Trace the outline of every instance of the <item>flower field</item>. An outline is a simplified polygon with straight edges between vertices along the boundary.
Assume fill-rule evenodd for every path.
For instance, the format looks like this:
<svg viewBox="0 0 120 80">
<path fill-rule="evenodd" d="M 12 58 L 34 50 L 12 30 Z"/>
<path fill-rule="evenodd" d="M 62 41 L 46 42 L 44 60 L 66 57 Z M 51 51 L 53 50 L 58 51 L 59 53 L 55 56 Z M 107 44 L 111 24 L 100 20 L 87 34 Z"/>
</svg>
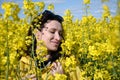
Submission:
<svg viewBox="0 0 120 80">
<path fill-rule="evenodd" d="M 61 46 L 62 48 L 61 54 L 63 55 L 67 55 L 68 56 L 63 57 L 59 60 L 61 63 L 65 72 L 65 74 L 59 75 L 61 74 L 56 74 L 54 78 L 46 79 L 47 80 L 120 80 L 120 13 L 116 14 L 115 16 L 111 16 L 108 5 L 103 5 L 103 13 L 101 18 L 96 18 L 88 13 L 85 14 L 80 20 L 78 19 L 73 20 L 73 16 L 70 10 L 66 10 L 64 15 L 64 19 L 63 26 L 64 31 L 63 35 L 65 40 L 63 42 Z M 45 7 L 46 6 L 44 2 L 33 2 L 30 0 L 24 0 L 23 3 L 23 8 L 18 7 L 20 5 L 13 2 L 4 2 L 1 6 L 4 11 L 4 14 L 0 14 L 0 80 L 21 80 L 20 64 L 19 61 L 21 57 L 22 56 L 26 56 L 25 50 L 27 49 L 26 45 L 28 45 L 34 42 L 30 39 L 33 37 L 27 36 L 28 28 L 29 30 L 31 20 L 39 13 L 43 11 Z M 83 0 L 85 6 L 86 6 L 86 10 L 90 10 L 87 7 L 90 3 L 90 0 Z M 21 19 L 18 15 L 20 11 L 23 9 L 25 17 Z M 55 11 L 54 10 L 54 4 L 51 4 L 47 6 L 49 10 Z M 41 75 L 36 71 L 37 72 L 27 71 L 30 73 Z M 120 9 L 120 2 L 119 0 L 118 8 Z M 40 55 L 41 58 L 45 53 L 45 51 L 43 51 L 43 55 Z M 41 78 L 37 79 L 41 80 Z"/>
</svg>

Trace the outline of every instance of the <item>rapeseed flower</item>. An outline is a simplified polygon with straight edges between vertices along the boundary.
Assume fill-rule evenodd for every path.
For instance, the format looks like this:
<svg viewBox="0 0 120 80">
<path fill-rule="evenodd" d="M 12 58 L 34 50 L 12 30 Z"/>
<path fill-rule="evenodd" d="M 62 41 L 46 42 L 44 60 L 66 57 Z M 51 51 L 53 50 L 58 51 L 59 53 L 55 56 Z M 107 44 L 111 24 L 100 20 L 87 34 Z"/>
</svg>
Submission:
<svg viewBox="0 0 120 80">
<path fill-rule="evenodd" d="M 45 3 L 43 2 L 37 2 L 34 4 L 38 5 L 40 11 L 42 11 L 44 9 L 45 5 Z"/>
<path fill-rule="evenodd" d="M 66 10 L 65 13 L 63 25 L 64 33 L 63 32 L 64 39 L 61 45 L 62 49 L 61 53 L 63 56 L 57 61 L 60 61 L 63 67 L 65 74 L 55 74 L 57 75 L 51 77 L 51 80 L 53 79 L 57 80 L 61 79 L 65 80 L 67 79 L 88 80 L 95 79 L 108 80 L 112 80 L 114 79 L 119 80 L 120 64 L 120 55 L 119 57 L 120 47 L 120 29 L 119 31 L 120 25 L 120 18 L 118 15 L 114 17 L 110 16 L 110 11 L 108 6 L 104 5 L 103 8 L 103 15 L 104 16 L 99 19 L 98 19 L 91 15 L 90 16 L 86 16 L 84 15 L 81 20 L 77 19 L 73 22 L 73 16 L 70 10 Z M 27 35 L 28 30 L 31 26 L 33 30 L 36 27 L 40 26 L 41 23 L 37 24 L 35 24 L 36 26 L 34 27 L 30 25 L 31 20 L 36 16 L 38 12 L 44 10 L 45 4 L 42 2 L 32 2 L 32 0 L 24 0 L 24 6 L 23 4 L 24 10 L 25 14 L 26 12 L 26 17 L 22 19 L 18 17 L 18 14 L 21 9 L 20 9 L 18 5 L 12 2 L 6 2 L 2 4 L 2 7 L 5 11 L 0 18 L 0 48 L 1 46 L 0 52 L 1 50 L 0 57 L 1 55 L 0 61 L 1 69 L 0 67 L 1 74 L 0 78 L 5 79 L 6 75 L 10 78 L 7 79 L 21 79 L 23 75 L 24 76 L 31 74 L 38 74 L 36 75 L 41 76 L 40 70 L 36 68 L 33 64 L 36 59 L 40 59 L 42 61 L 47 60 L 43 58 L 42 59 L 40 58 L 44 56 L 48 53 L 42 41 L 38 42 L 37 46 L 41 46 L 36 50 L 38 57 L 34 57 L 32 61 L 30 57 L 28 58 L 24 50 L 27 50 L 26 44 L 27 46 L 31 44 L 32 44 L 32 37 Z M 24 62 L 27 62 L 31 65 L 25 66 L 24 65 L 19 63 L 19 60 L 22 55 Z M 86 5 L 90 4 L 90 0 L 84 0 L 84 4 Z M 49 9 L 53 11 L 54 7 L 49 5 Z M 40 19 L 42 15 L 40 15 L 34 22 L 40 21 L 37 19 Z M 9 74 L 5 74 L 7 73 L 8 62 L 9 64 Z M 23 71 L 20 71 L 20 66 L 22 66 Z M 33 34 L 37 33 L 34 30 L 32 34 Z M 31 60 L 30 61 L 25 58 L 26 57 Z M 75 75 L 72 78 L 71 75 Z M 79 77 L 75 78 L 77 77 L 75 76 L 81 76 Z M 33 70 L 30 69 L 33 68 Z M 9 57 L 8 55 L 9 52 Z M 40 77 L 38 78 L 41 79 Z"/>
<path fill-rule="evenodd" d="M 106 18 L 110 16 L 110 11 L 108 6 L 107 5 L 103 5 L 103 11 L 104 9 L 103 16 L 105 18 Z"/>
<path fill-rule="evenodd" d="M 90 4 L 90 0 L 83 0 L 84 4 Z"/>
<path fill-rule="evenodd" d="M 49 9 L 47 10 L 54 10 L 54 5 L 53 4 L 49 4 L 47 8 Z"/>
<path fill-rule="evenodd" d="M 55 74 L 55 80 L 66 80 L 67 78 L 67 76 L 63 74 Z"/>
</svg>

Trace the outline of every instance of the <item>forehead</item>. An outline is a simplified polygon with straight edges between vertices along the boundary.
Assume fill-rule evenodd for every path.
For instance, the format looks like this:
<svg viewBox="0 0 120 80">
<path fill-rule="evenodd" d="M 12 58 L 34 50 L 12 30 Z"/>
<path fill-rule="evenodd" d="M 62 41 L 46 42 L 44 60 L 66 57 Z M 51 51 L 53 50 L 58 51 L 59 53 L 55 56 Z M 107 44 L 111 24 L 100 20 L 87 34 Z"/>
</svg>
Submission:
<svg viewBox="0 0 120 80">
<path fill-rule="evenodd" d="M 53 29 L 57 30 L 62 31 L 62 27 L 61 23 L 57 22 L 59 21 L 53 20 L 49 20 L 49 22 L 48 20 L 46 24 L 45 22 L 45 27 L 47 27 L 49 29 Z"/>
</svg>

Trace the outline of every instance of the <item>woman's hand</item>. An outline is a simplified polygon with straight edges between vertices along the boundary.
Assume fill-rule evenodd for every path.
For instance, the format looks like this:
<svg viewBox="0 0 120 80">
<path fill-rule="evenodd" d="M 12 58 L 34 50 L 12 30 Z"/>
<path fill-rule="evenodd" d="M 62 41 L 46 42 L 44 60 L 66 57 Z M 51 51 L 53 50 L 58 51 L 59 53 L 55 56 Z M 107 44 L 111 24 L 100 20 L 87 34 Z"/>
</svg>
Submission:
<svg viewBox="0 0 120 80">
<path fill-rule="evenodd" d="M 63 74 L 64 72 L 61 64 L 59 63 L 61 62 L 53 62 L 53 64 L 51 65 L 53 65 L 50 72 L 52 75 L 55 75 L 55 73 Z"/>
</svg>

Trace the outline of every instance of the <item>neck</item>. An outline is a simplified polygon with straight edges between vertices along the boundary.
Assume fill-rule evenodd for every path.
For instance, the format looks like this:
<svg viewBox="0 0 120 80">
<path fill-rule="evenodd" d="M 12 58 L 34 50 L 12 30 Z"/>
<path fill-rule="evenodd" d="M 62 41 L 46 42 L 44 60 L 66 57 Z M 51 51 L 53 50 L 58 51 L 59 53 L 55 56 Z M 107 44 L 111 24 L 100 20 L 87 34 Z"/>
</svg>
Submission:
<svg viewBox="0 0 120 80">
<path fill-rule="evenodd" d="M 48 51 L 48 55 L 50 59 L 51 58 L 53 57 L 53 51 Z"/>
</svg>

